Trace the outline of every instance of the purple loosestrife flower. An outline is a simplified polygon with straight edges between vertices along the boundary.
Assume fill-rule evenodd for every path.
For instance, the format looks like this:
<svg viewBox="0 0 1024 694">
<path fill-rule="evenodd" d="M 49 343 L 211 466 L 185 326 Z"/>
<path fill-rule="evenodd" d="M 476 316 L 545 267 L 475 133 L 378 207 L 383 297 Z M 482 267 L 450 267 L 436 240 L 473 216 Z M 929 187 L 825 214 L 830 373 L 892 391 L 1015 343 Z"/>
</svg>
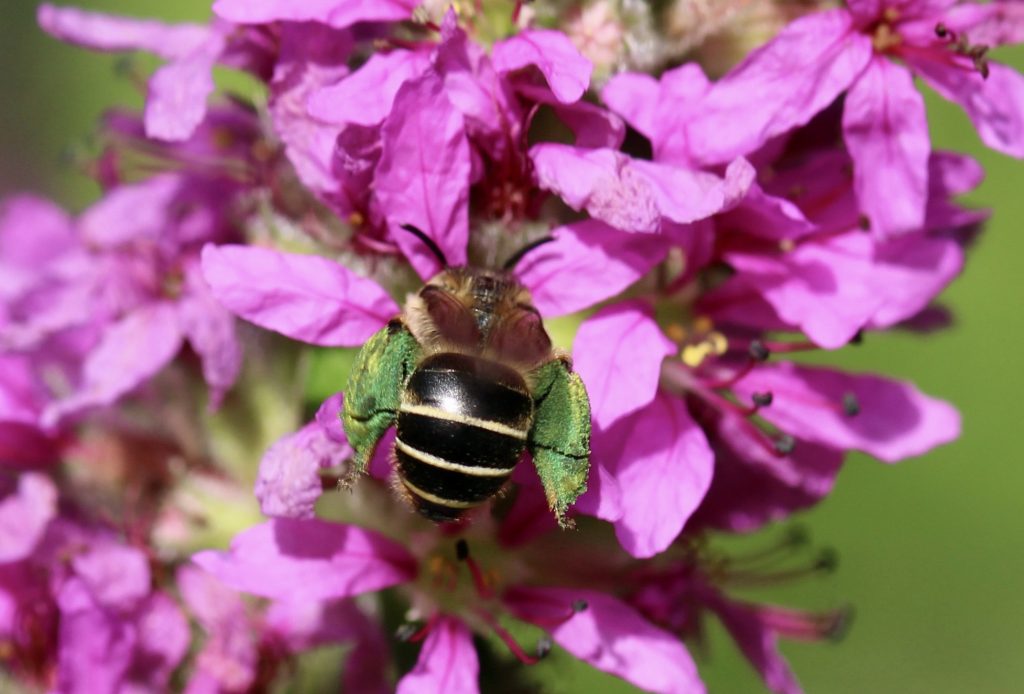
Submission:
<svg viewBox="0 0 1024 694">
<path fill-rule="evenodd" d="M 797 20 L 712 87 L 700 101 L 700 112 L 686 125 L 688 146 L 699 161 L 720 162 L 753 152 L 771 139 L 806 123 L 844 92 L 843 136 L 854 163 L 855 186 L 860 207 L 875 230 L 888 236 L 922 227 L 925 216 L 930 148 L 923 99 L 912 84 L 915 73 L 943 96 L 963 106 L 986 144 L 1011 156 L 1024 157 L 1024 81 L 1014 69 L 989 62 L 985 56 L 989 46 L 1020 41 L 1024 18 L 1015 2 L 974 3 L 951 0 L 850 0 L 846 7 L 813 14 Z M 741 107 L 756 102 L 754 110 Z"/>
</svg>

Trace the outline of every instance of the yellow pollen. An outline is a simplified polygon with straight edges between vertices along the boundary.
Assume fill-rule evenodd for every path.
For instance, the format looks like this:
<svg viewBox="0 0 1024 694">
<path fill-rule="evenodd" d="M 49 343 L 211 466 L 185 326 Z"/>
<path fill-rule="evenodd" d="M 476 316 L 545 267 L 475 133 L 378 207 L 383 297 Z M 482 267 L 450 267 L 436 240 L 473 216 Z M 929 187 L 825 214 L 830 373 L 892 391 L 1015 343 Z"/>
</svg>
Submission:
<svg viewBox="0 0 1024 694">
<path fill-rule="evenodd" d="M 898 33 L 894 31 L 891 25 L 887 23 L 882 23 L 876 28 L 872 38 L 872 44 L 875 51 L 883 53 L 901 44 L 902 38 Z"/>
<path fill-rule="evenodd" d="M 694 319 L 693 327 L 695 332 L 700 333 L 705 333 L 710 332 L 713 328 L 713 321 L 707 316 L 699 316 Z"/>
<path fill-rule="evenodd" d="M 719 356 L 725 353 L 728 348 L 728 342 L 726 337 L 721 333 L 713 330 L 707 337 L 706 342 L 709 346 L 712 354 Z"/>
<path fill-rule="evenodd" d="M 709 345 L 703 342 L 697 344 L 684 347 L 681 354 L 681 359 L 688 367 L 695 368 L 701 364 L 711 351 Z"/>
<path fill-rule="evenodd" d="M 778 245 L 780 250 L 787 253 L 791 252 L 796 248 L 795 242 L 791 239 L 786 238 L 779 241 Z"/>
<path fill-rule="evenodd" d="M 350 214 L 348 220 L 350 225 L 354 227 L 359 227 L 363 225 L 365 221 L 364 216 L 360 212 L 356 211 Z"/>
<path fill-rule="evenodd" d="M 681 323 L 673 323 L 666 326 L 665 331 L 666 335 L 673 341 L 677 343 L 681 343 L 686 340 L 688 334 L 686 329 Z"/>
</svg>

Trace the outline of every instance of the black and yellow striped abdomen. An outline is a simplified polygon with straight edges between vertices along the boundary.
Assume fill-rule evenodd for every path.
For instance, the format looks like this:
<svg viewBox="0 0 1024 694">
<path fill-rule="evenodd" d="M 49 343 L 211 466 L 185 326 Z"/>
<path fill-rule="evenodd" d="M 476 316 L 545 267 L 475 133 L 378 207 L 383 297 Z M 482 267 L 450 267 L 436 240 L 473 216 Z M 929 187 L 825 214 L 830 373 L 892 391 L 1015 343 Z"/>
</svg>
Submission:
<svg viewBox="0 0 1024 694">
<path fill-rule="evenodd" d="M 419 512 L 434 521 L 455 521 L 466 509 L 479 505 L 495 494 L 507 480 L 524 450 L 533 415 L 533 404 L 524 381 L 518 372 L 499 363 L 473 356 L 454 353 L 442 353 L 430 356 L 418 365 L 406 385 L 398 415 L 395 451 L 399 476 Z"/>
</svg>

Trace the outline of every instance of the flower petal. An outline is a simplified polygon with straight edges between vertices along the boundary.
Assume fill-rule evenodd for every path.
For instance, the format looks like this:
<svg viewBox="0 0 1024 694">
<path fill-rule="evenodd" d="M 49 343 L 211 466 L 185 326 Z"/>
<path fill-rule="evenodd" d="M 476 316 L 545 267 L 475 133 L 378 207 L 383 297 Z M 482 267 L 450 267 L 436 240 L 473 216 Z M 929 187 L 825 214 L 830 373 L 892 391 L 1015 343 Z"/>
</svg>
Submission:
<svg viewBox="0 0 1024 694">
<path fill-rule="evenodd" d="M 73 393 L 44 409 L 42 419 L 45 426 L 52 426 L 64 417 L 91 407 L 109 405 L 153 376 L 175 357 L 182 344 L 182 334 L 175 306 L 168 302 L 157 302 L 140 307 L 106 329 L 99 343 L 87 357 L 83 366 L 81 383 Z"/>
<path fill-rule="evenodd" d="M 313 600 L 347 597 L 392 586 L 412 579 L 416 574 L 416 560 L 406 549 L 392 540 L 369 530 L 315 519 L 275 519 L 247 530 L 235 537 L 228 552 L 204 551 L 194 556 L 193 561 L 232 588 L 270 598 L 286 599 L 294 595 L 295 587 L 301 585 L 304 597 Z"/>
<path fill-rule="evenodd" d="M 375 53 L 355 72 L 334 84 L 325 86 L 312 93 L 308 101 L 308 111 L 311 116 L 322 121 L 339 124 L 350 123 L 365 125 L 375 125 L 384 120 L 391 111 L 397 93 L 402 85 L 423 73 L 430 63 L 429 56 L 421 51 L 396 50 L 385 53 Z"/>
<path fill-rule="evenodd" d="M 372 280 L 356 275 L 340 264 L 321 257 L 285 253 L 266 248 L 233 245 L 221 246 L 206 245 L 202 254 L 203 275 L 217 300 L 235 314 L 260 326 L 308 343 L 327 346 L 359 346 L 398 313 L 399 308 L 383 289 Z"/>
<path fill-rule="evenodd" d="M 976 73 L 967 73 L 963 70 L 925 61 L 912 61 L 911 65 L 931 87 L 944 97 L 961 105 L 976 128 L 981 139 L 988 146 L 1010 156 L 1024 159 L 1024 77 L 1013 68 L 994 63 L 989 63 L 989 74 L 987 79 Z"/>
<path fill-rule="evenodd" d="M 224 48 L 224 39 L 215 36 L 210 42 L 188 56 L 171 62 L 157 70 L 150 79 L 144 114 L 145 132 L 148 137 L 170 141 L 181 141 L 189 138 L 204 118 L 207 111 L 207 100 L 215 88 L 212 71 Z"/>
<path fill-rule="evenodd" d="M 692 419 L 682 401 L 660 392 L 648 406 L 618 421 L 608 429 L 596 429 L 593 436 L 592 458 L 609 469 L 618 483 L 625 501 L 621 518 L 615 522 L 616 534 L 624 549 L 637 558 L 648 558 L 664 550 L 681 532 L 687 520 L 700 504 L 711 482 L 714 457 L 702 430 Z"/>
<path fill-rule="evenodd" d="M 599 592 L 579 589 L 515 587 L 506 592 L 504 599 L 514 614 L 525 621 L 533 622 L 546 629 L 569 614 L 575 601 L 584 600 L 588 606 L 549 631 L 552 638 L 569 653 L 599 669 L 621 678 L 647 691 L 666 693 L 693 694 L 705 691 L 695 665 L 686 648 L 678 638 L 648 623 L 631 607 L 615 598 Z"/>
<path fill-rule="evenodd" d="M 88 48 L 107 51 L 119 51 L 144 50 L 170 60 L 188 55 L 208 41 L 213 31 L 209 26 L 197 24 L 184 24 L 170 25 L 151 20 L 129 18 L 87 11 L 72 7 L 58 7 L 44 3 L 38 8 L 37 19 L 41 28 L 51 35 L 63 41 Z"/>
<path fill-rule="evenodd" d="M 907 69 L 884 58 L 875 58 L 847 93 L 843 113 L 844 139 L 854 161 L 854 183 L 861 209 L 868 217 L 872 228 L 884 234 L 893 234 L 921 228 L 923 223 L 928 190 L 928 161 L 931 148 L 923 98 L 914 86 L 912 75 Z"/>
<path fill-rule="evenodd" d="M 455 692 L 469 694 L 479 691 L 479 662 L 470 631 L 461 621 L 451 617 L 442 617 L 434 625 L 423 645 L 415 667 L 398 682 L 396 694 L 431 694 L 435 692 Z"/>
<path fill-rule="evenodd" d="M 564 103 L 576 102 L 588 88 L 593 67 L 589 60 L 582 56 L 566 35 L 558 31 L 548 30 L 529 30 L 495 43 L 492 52 L 492 63 L 499 73 L 509 72 L 533 65 L 541 71 L 555 96 Z"/>
<path fill-rule="evenodd" d="M 853 30 L 850 14 L 842 9 L 807 14 L 792 22 L 769 43 L 754 51 L 737 67 L 713 85 L 701 103 L 699 113 L 687 126 L 687 136 L 695 155 L 707 163 L 725 162 L 754 151 L 770 139 L 807 122 L 826 107 L 853 82 L 867 65 L 872 55 L 870 38 Z"/>
<path fill-rule="evenodd" d="M 374 183 L 377 204 L 392 230 L 391 234 L 422 278 L 432 277 L 440 268 L 439 263 L 417 238 L 398 227 L 410 223 L 428 235 L 438 245 L 450 266 L 465 265 L 468 234 L 468 204 L 471 163 L 463 116 L 446 98 L 442 81 L 435 75 L 429 73 L 420 78 L 406 83 L 397 92 L 391 114 L 382 127 L 382 154 L 376 170 Z"/>
<path fill-rule="evenodd" d="M 24 473 L 17 479 L 17 487 L 0 500 L 0 564 L 18 561 L 31 554 L 45 532 L 50 521 L 56 515 L 57 489 L 47 476 L 35 473 Z"/>
<path fill-rule="evenodd" d="M 236 381 L 242 366 L 242 350 L 236 334 L 234 316 L 214 299 L 197 263 L 192 263 L 185 271 L 186 292 L 179 301 L 179 318 L 182 329 L 191 346 L 200 357 L 205 381 L 210 388 L 210 408 L 218 407 L 224 395 Z"/>
<path fill-rule="evenodd" d="M 305 0 L 298 2 L 291 0 L 216 0 L 213 5 L 215 15 L 232 22 L 247 24 L 257 24 L 284 21 L 298 22 L 309 21 L 321 22 L 337 28 L 343 28 L 359 22 L 388 21 L 399 21 L 411 18 L 413 9 L 419 4 L 419 0 Z"/>
<path fill-rule="evenodd" d="M 924 453 L 937 446 L 954 440 L 960 434 L 960 416 L 949 403 L 925 396 L 911 384 L 872 375 L 848 374 L 828 369 L 799 366 L 788 362 L 758 367 L 733 388 L 740 397 L 748 398 L 755 392 L 772 392 L 773 404 L 761 411 L 760 415 L 784 432 L 842 450 L 856 449 L 868 453 L 885 462 L 894 462 Z M 848 403 L 856 403 L 855 414 L 846 414 Z"/>
<path fill-rule="evenodd" d="M 564 315 L 584 309 L 616 295 L 638 280 L 663 259 L 668 249 L 668 241 L 657 236 L 631 234 L 611 227 L 597 220 L 584 220 L 551 230 L 555 240 L 529 253 L 515 268 L 520 281 L 530 290 L 536 308 L 546 317 Z"/>
<path fill-rule="evenodd" d="M 131 673 L 134 685 L 140 686 L 138 691 L 167 691 L 170 678 L 187 653 L 192 637 L 188 621 L 174 600 L 163 593 L 152 593 L 140 609 L 136 624 L 137 632 L 137 641 Z"/>
<path fill-rule="evenodd" d="M 71 220 L 66 212 L 50 200 L 29 194 L 21 194 L 5 198 L 0 205 L 0 266 L 11 266 L 21 269 L 38 271 L 39 267 L 68 251 L 78 246 Z M 0 298 L 7 283 L 0 282 Z"/>
<path fill-rule="evenodd" d="M 583 380 L 590 398 L 592 417 L 598 427 L 606 429 L 622 417 L 648 405 L 657 393 L 662 361 L 678 351 L 676 344 L 664 335 L 645 304 L 639 301 L 627 301 L 604 308 L 582 323 L 576 335 L 573 358 L 574 368 Z"/>
</svg>

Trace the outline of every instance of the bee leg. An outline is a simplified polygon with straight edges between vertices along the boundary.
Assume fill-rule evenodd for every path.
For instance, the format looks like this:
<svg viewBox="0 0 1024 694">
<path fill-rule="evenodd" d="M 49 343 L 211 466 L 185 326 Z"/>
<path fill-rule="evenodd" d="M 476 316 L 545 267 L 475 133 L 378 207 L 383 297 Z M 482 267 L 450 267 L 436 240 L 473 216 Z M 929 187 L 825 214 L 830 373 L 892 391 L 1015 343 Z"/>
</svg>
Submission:
<svg viewBox="0 0 1024 694">
<path fill-rule="evenodd" d="M 355 453 L 351 471 L 343 483 L 350 483 L 357 476 L 365 472 L 379 440 L 395 422 L 405 382 L 414 369 L 420 354 L 420 347 L 403 323 L 396 319 L 372 336 L 359 352 L 353 365 L 345 393 L 342 421 L 346 435 Z"/>
<path fill-rule="evenodd" d="M 539 368 L 536 374 L 534 394 L 534 422 L 527 444 L 545 491 L 550 508 L 563 528 L 572 526 L 571 520 L 566 518 L 568 507 L 586 490 L 589 467 L 591 422 L 589 400 L 581 379 L 572 371 L 566 360 L 554 359 Z"/>
</svg>

